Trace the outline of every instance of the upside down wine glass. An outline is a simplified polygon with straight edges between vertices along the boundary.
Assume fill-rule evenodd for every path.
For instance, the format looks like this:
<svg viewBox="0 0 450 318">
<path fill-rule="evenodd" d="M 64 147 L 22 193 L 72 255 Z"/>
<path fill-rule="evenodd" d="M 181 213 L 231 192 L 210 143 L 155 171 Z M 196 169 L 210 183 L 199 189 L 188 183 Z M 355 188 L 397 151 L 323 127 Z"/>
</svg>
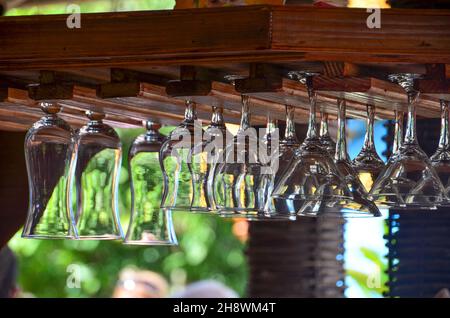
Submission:
<svg viewBox="0 0 450 318">
<path fill-rule="evenodd" d="M 164 180 L 159 161 L 160 149 L 166 138 L 159 133 L 160 124 L 150 121 L 143 121 L 146 132 L 135 139 L 129 151 L 129 157 L 128 155 L 131 195 L 131 215 L 129 227 L 124 242 L 125 244 L 142 245 L 176 245 L 177 241 L 173 225 L 171 211 L 160 208 L 160 204 L 162 195 L 162 185 Z"/>
<path fill-rule="evenodd" d="M 447 201 L 444 188 L 440 179 L 427 156 L 420 147 L 417 140 L 416 131 L 416 103 L 419 93 L 414 88 L 414 80 L 420 77 L 416 74 L 403 73 L 389 76 L 390 80 L 397 83 L 404 88 L 407 94 L 408 108 L 407 126 L 404 141 L 396 153 L 391 157 L 375 183 L 370 193 L 371 197 L 378 205 L 383 206 L 399 208 L 433 209 Z"/>
<path fill-rule="evenodd" d="M 288 156 L 285 152 L 286 151 L 280 152 L 280 145 L 278 124 L 276 120 L 268 114 L 265 134 L 260 145 L 259 153 L 260 161 L 269 172 L 261 175 L 261 189 L 264 202 L 264 214 L 261 214 L 259 218 L 262 220 L 273 220 L 277 221 L 282 220 L 296 220 L 295 211 L 291 202 L 286 200 L 272 198 L 272 194 L 275 182 L 276 175 L 280 169 L 279 160 L 280 155 Z"/>
<path fill-rule="evenodd" d="M 328 113 L 321 111 L 320 133 L 319 139 L 322 145 L 328 152 L 331 156 L 334 156 L 335 151 L 336 147 L 336 144 L 331 137 L 329 133 L 328 117 Z"/>
<path fill-rule="evenodd" d="M 444 100 L 440 100 L 441 114 L 441 126 L 439 143 L 436 152 L 432 155 L 430 159 L 433 167 L 437 173 L 445 189 L 445 193 L 448 198 L 450 191 L 450 145 L 449 138 L 450 140 L 449 125 L 449 110 L 448 101 Z"/>
<path fill-rule="evenodd" d="M 119 218 L 118 195 L 118 189 L 122 150 L 122 145 L 119 137 L 113 128 L 103 123 L 105 115 L 99 112 L 87 111 L 86 114 L 90 121 L 76 133 L 76 139 L 72 162 L 74 167 L 70 182 L 74 180 L 76 187 L 76 213 L 75 218 L 80 240 L 106 240 L 123 239 L 123 234 Z"/>
<path fill-rule="evenodd" d="M 234 137 L 231 144 L 227 145 L 225 152 L 225 160 L 216 166 L 214 178 L 214 200 L 218 210 L 222 216 L 243 216 L 249 218 L 259 218 L 263 213 L 265 200 L 261 183 L 261 176 L 265 169 L 259 161 L 257 145 L 258 145 L 258 139 L 255 129 L 250 126 L 250 98 L 246 95 L 241 95 L 242 107 L 240 125 L 237 133 Z"/>
<path fill-rule="evenodd" d="M 301 82 L 307 87 L 310 105 L 309 121 L 307 134 L 305 139 L 298 149 L 297 149 L 293 158 L 274 188 L 273 195 L 276 198 L 292 200 L 308 200 L 315 202 L 320 200 L 337 199 L 341 200 L 351 199 L 351 193 L 328 152 L 321 144 L 318 136 L 316 124 L 316 94 L 313 89 L 312 82 L 312 77 L 317 74 L 306 72 L 290 72 L 289 76 Z"/>
<path fill-rule="evenodd" d="M 404 116 L 404 112 L 401 110 L 397 110 L 397 108 L 394 112 L 395 119 L 394 120 L 394 134 L 393 147 L 391 157 L 398 153 L 398 151 L 403 143 L 403 136 Z"/>
<path fill-rule="evenodd" d="M 280 179 L 286 168 L 294 157 L 295 151 L 299 148 L 300 144 L 296 135 L 294 118 L 295 114 L 295 107 L 290 105 L 285 105 L 286 119 L 286 125 L 284 137 L 283 139 L 279 141 L 278 151 L 270 151 L 278 162 L 276 170 L 271 173 L 266 175 L 268 185 L 265 194 L 266 198 L 265 209 L 266 216 L 292 220 L 296 219 L 296 212 L 299 207 L 301 207 L 301 201 L 296 201 L 276 198 L 272 196 L 273 189 Z M 275 160 L 269 160 L 272 162 Z"/>
<path fill-rule="evenodd" d="M 29 204 L 28 215 L 23 230 L 22 237 L 29 238 L 76 238 L 77 234 L 71 209 L 68 203 L 70 188 L 68 182 L 74 135 L 69 125 L 57 115 L 61 108 L 57 102 L 49 101 L 39 102 L 39 106 L 45 114 L 40 120 L 33 124 L 32 128 L 27 133 L 25 139 L 25 156 L 28 175 L 29 189 Z"/>
<path fill-rule="evenodd" d="M 327 198 L 319 200 L 315 203 L 311 202 L 306 202 L 300 211 L 299 215 L 323 217 L 343 217 L 347 218 L 362 217 L 379 217 L 381 214 L 375 204 L 367 198 L 367 193 L 351 164 L 347 150 L 346 137 L 346 107 L 345 100 L 338 98 L 338 130 L 335 155 L 334 161 L 339 173 L 344 179 L 351 193 L 351 199 L 329 199 Z"/>
<path fill-rule="evenodd" d="M 382 170 L 384 166 L 384 162 L 379 156 L 376 150 L 374 140 L 374 128 L 375 110 L 375 106 L 367 104 L 367 125 L 365 137 L 363 147 L 359 153 L 352 162 L 353 167 L 357 173 L 360 180 L 364 186 L 367 192 L 371 190 L 373 184 L 378 177 Z"/>
<path fill-rule="evenodd" d="M 160 154 L 160 163 L 164 178 L 164 187 L 161 202 L 161 207 L 167 209 L 185 211 L 190 211 L 193 197 L 193 189 L 192 176 L 188 166 L 191 159 L 191 150 L 194 144 L 195 122 L 197 118 L 196 105 L 191 101 L 187 99 L 184 119 L 169 135 L 167 139 L 161 147 Z"/>
<path fill-rule="evenodd" d="M 216 163 L 223 162 L 223 149 L 226 145 L 227 130 L 225 126 L 223 115 L 223 108 L 212 106 L 212 114 L 211 123 L 202 134 L 202 141 L 198 143 L 192 148 L 190 153 L 191 161 L 188 165 L 192 176 L 193 188 L 193 198 L 191 206 L 191 212 L 212 212 L 216 210 L 213 194 L 213 180 Z"/>
</svg>

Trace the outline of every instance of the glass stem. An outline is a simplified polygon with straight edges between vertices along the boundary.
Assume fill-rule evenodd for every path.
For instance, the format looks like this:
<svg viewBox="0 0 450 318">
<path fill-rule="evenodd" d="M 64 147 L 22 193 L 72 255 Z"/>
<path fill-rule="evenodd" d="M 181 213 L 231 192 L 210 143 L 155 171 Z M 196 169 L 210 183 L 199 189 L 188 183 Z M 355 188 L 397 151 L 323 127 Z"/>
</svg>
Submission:
<svg viewBox="0 0 450 318">
<path fill-rule="evenodd" d="M 320 136 L 328 136 L 329 134 L 328 117 L 328 113 L 322 112 L 321 113 L 320 134 Z"/>
<path fill-rule="evenodd" d="M 285 107 L 286 113 L 286 117 L 285 140 L 286 142 L 297 143 L 298 143 L 298 140 L 296 135 L 294 118 L 295 112 L 295 108 L 294 106 L 286 105 Z"/>
<path fill-rule="evenodd" d="M 193 102 L 189 100 L 186 100 L 185 104 L 186 106 L 184 118 L 184 122 L 187 123 L 193 123 L 197 118 L 196 108 L 196 104 Z"/>
<path fill-rule="evenodd" d="M 397 152 L 401 146 L 403 142 L 403 134 L 404 116 L 404 112 L 399 110 L 395 110 L 395 123 L 394 134 L 393 149 L 393 153 Z"/>
<path fill-rule="evenodd" d="M 270 143 L 274 133 L 277 128 L 277 120 L 275 119 L 268 113 L 267 115 L 267 119 L 265 135 L 264 138 L 266 142 Z"/>
<path fill-rule="evenodd" d="M 224 125 L 223 111 L 223 107 L 220 107 L 212 106 L 213 112 L 211 122 L 211 126 L 218 127 L 223 127 Z"/>
<path fill-rule="evenodd" d="M 444 100 L 440 100 L 441 114 L 441 128 L 440 135 L 439 144 L 438 148 L 448 150 L 449 148 L 449 117 L 448 102 Z"/>
<path fill-rule="evenodd" d="M 309 101 L 310 105 L 310 109 L 308 125 L 308 129 L 306 137 L 306 139 L 312 139 L 317 138 L 316 116 L 316 105 L 317 95 L 313 88 L 312 87 L 312 78 L 311 76 L 307 76 L 306 80 L 306 84 L 307 88 Z"/>
<path fill-rule="evenodd" d="M 408 99 L 408 111 L 407 124 L 405 137 L 404 142 L 406 144 L 417 144 L 416 125 L 416 107 L 415 103 L 417 99 L 419 93 L 413 90 L 409 90 L 407 93 Z"/>
<path fill-rule="evenodd" d="M 267 116 L 266 133 L 269 134 L 273 133 L 277 127 L 277 120 L 274 118 L 269 114 Z"/>
<path fill-rule="evenodd" d="M 250 118 L 249 103 L 250 99 L 248 95 L 241 95 L 242 104 L 241 117 L 239 130 L 243 131 L 244 130 L 248 129 L 250 126 Z"/>
<path fill-rule="evenodd" d="M 364 142 L 364 148 L 370 150 L 375 150 L 374 139 L 374 128 L 375 110 L 375 106 L 371 105 L 367 105 L 367 117 L 366 122 L 367 126 L 366 131 Z"/>
<path fill-rule="evenodd" d="M 335 160 L 340 161 L 349 161 L 349 157 L 347 151 L 346 138 L 345 134 L 346 130 L 346 104 L 344 99 L 337 99 L 338 113 L 338 127 L 336 147 Z"/>
</svg>

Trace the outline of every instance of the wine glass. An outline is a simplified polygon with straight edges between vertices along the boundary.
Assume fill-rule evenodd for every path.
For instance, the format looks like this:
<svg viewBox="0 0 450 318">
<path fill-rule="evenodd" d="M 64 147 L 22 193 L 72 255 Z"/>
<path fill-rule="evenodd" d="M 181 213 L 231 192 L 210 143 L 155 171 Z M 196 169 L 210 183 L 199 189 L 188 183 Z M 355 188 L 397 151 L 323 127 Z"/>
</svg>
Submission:
<svg viewBox="0 0 450 318">
<path fill-rule="evenodd" d="M 196 108 L 196 104 L 187 99 L 184 119 L 169 135 L 167 139 L 161 147 L 160 154 L 160 162 L 164 178 L 164 185 L 163 194 L 161 202 L 161 207 L 167 209 L 185 211 L 190 211 L 193 197 L 193 185 L 191 172 L 188 166 L 191 160 L 190 153 L 194 144 L 195 126 L 197 117 Z"/>
<path fill-rule="evenodd" d="M 448 101 L 444 100 L 440 100 L 441 116 L 441 124 L 440 137 L 438 147 L 436 151 L 430 158 L 432 165 L 440 179 L 442 183 L 445 188 L 445 193 L 448 198 L 450 191 L 450 145 L 449 140 L 450 136 L 449 129 L 449 110 Z"/>
<path fill-rule="evenodd" d="M 371 198 L 380 206 L 393 207 L 398 208 L 435 209 L 437 205 L 441 205 L 447 201 L 444 188 L 440 179 L 433 167 L 429 159 L 420 147 L 417 140 L 416 131 L 416 103 L 419 93 L 414 88 L 414 80 L 420 77 L 418 74 L 403 73 L 389 76 L 390 80 L 397 83 L 404 88 L 407 94 L 408 106 L 407 128 L 403 144 L 399 148 L 397 152 L 390 158 L 373 187 L 370 193 Z"/>
<path fill-rule="evenodd" d="M 404 112 L 401 110 L 397 110 L 397 108 L 394 112 L 394 118 L 395 116 L 394 123 L 394 133 L 393 148 L 392 152 L 391 157 L 398 153 L 398 151 L 403 143 L 403 136 L 404 116 Z"/>
<path fill-rule="evenodd" d="M 160 208 L 160 204 L 162 195 L 162 186 L 164 179 L 159 162 L 160 149 L 166 138 L 159 133 L 160 124 L 150 121 L 143 121 L 146 132 L 135 139 L 129 151 L 128 157 L 131 194 L 131 215 L 129 227 L 124 242 L 125 244 L 144 245 L 177 245 L 177 241 L 173 225 L 171 211 Z"/>
<path fill-rule="evenodd" d="M 336 147 L 336 144 L 331 137 L 329 133 L 328 118 L 328 113 L 321 111 L 321 118 L 320 127 L 319 138 L 320 142 L 325 149 L 327 150 L 330 155 L 330 156 L 334 156 L 335 151 Z"/>
<path fill-rule="evenodd" d="M 75 167 L 70 177 L 70 182 L 74 181 L 76 186 L 76 213 L 75 218 L 80 240 L 106 240 L 123 239 L 123 234 L 119 218 L 118 195 L 119 175 L 120 171 L 122 151 L 122 144 L 114 129 L 103 122 L 105 114 L 100 112 L 87 111 L 86 114 L 90 121 L 78 131 L 76 135 L 75 146 L 72 161 Z"/>
<path fill-rule="evenodd" d="M 286 168 L 293 158 L 296 151 L 300 145 L 300 143 L 296 135 L 294 118 L 295 112 L 295 107 L 290 105 L 285 105 L 286 119 L 286 125 L 284 137 L 279 143 L 278 150 L 276 151 L 269 151 L 278 162 L 277 169 L 271 173 L 265 175 L 266 179 L 266 189 L 265 193 L 266 201 L 265 206 L 266 216 L 276 218 L 295 220 L 296 218 L 296 212 L 302 204 L 301 201 L 297 201 L 272 197 L 273 188 L 284 173 Z M 268 120 L 268 122 L 268 132 L 270 129 Z"/>
<path fill-rule="evenodd" d="M 374 203 L 369 200 L 367 193 L 351 164 L 347 150 L 346 137 L 346 104 L 344 99 L 338 99 L 338 130 L 335 155 L 334 161 L 340 174 L 344 179 L 352 195 L 352 199 L 343 199 L 327 198 L 319 200 L 315 202 L 307 201 L 299 212 L 299 215 L 323 217 L 344 217 L 348 218 L 359 217 L 377 217 L 382 215 Z"/>
<path fill-rule="evenodd" d="M 265 200 L 263 190 L 261 186 L 261 176 L 265 169 L 259 160 L 257 147 L 258 141 L 256 130 L 250 126 L 249 96 L 243 94 L 241 97 L 242 104 L 242 108 L 240 124 L 237 134 L 227 146 L 225 150 L 225 160 L 216 166 L 215 173 L 213 181 L 214 185 L 214 200 L 218 210 L 222 216 L 243 216 L 249 218 L 257 218 L 264 214 L 264 204 Z"/>
<path fill-rule="evenodd" d="M 206 129 L 202 135 L 202 141 L 198 143 L 192 148 L 190 153 L 191 161 L 188 165 L 192 176 L 193 188 L 193 198 L 190 210 L 193 212 L 211 212 L 216 210 L 213 193 L 213 178 L 216 165 L 219 161 L 223 163 L 223 150 L 226 145 L 226 138 L 228 133 L 223 118 L 223 107 L 212 106 L 212 114 L 211 123 Z"/>
<path fill-rule="evenodd" d="M 365 137 L 363 147 L 359 153 L 352 162 L 352 166 L 357 173 L 360 180 L 365 187 L 366 191 L 370 191 L 374 182 L 375 182 L 384 166 L 384 162 L 379 156 L 376 150 L 374 140 L 374 128 L 375 110 L 375 106 L 367 104 L 367 125 Z"/>
<path fill-rule="evenodd" d="M 61 109 L 60 105 L 54 101 L 43 101 L 38 103 L 40 107 L 45 114 L 40 120 L 33 124 L 32 128 L 27 133 L 25 139 L 25 156 L 28 175 L 30 199 L 27 218 L 23 229 L 22 238 L 76 238 L 78 234 L 75 227 L 72 211 L 68 203 L 70 194 L 68 181 L 72 154 L 74 134 L 69 125 L 57 115 Z"/>
<path fill-rule="evenodd" d="M 308 93 L 310 105 L 309 121 L 307 134 L 305 139 L 295 153 L 294 157 L 275 186 L 272 194 L 275 198 L 279 198 L 293 200 L 306 200 L 315 201 L 331 199 L 351 199 L 351 194 L 343 178 L 338 171 L 333 159 L 320 142 L 317 131 L 316 122 L 316 95 L 312 85 L 312 79 L 316 74 L 308 72 L 295 72 L 288 73 L 290 77 L 296 79 L 306 85 Z"/>
</svg>

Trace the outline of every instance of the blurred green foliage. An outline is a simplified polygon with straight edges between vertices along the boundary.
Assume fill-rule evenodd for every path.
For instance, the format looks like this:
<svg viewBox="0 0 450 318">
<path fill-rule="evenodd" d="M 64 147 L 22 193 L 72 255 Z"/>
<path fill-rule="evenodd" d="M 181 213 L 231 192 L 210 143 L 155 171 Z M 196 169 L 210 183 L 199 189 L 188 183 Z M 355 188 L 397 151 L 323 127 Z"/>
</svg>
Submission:
<svg viewBox="0 0 450 318">
<path fill-rule="evenodd" d="M 82 13 L 112 12 L 123 11 L 154 10 L 158 10 L 173 9 L 176 0 L 92 0 L 90 1 L 86 1 L 80 2 L 74 1 L 74 3 L 79 4 Z M 14 8 L 7 11 L 5 15 L 12 16 L 46 14 L 63 14 L 67 13 L 67 6 L 73 2 L 69 1 L 65 3 L 62 1 L 58 4 L 51 4 L 47 3 L 39 4 L 39 1 L 34 1 L 33 5 L 29 5 L 24 7 Z"/>
<path fill-rule="evenodd" d="M 387 263 L 386 259 L 376 252 L 368 248 L 364 247 L 360 247 L 360 251 L 367 260 L 373 264 L 371 272 L 366 272 L 360 271 L 356 269 L 347 269 L 346 274 L 351 278 L 355 280 L 363 292 L 365 297 L 376 297 L 378 298 L 383 297 L 383 294 L 388 291 L 386 284 L 388 280 L 388 276 L 386 272 L 387 268 Z"/>
<path fill-rule="evenodd" d="M 241 295 L 245 295 L 247 276 L 247 266 L 244 254 L 245 245 L 232 234 L 232 221 L 212 216 L 173 212 L 174 223 L 179 242 L 178 247 L 158 247 L 124 246 L 120 242 L 106 241 L 38 240 L 21 239 L 19 232 L 10 242 L 10 246 L 18 256 L 20 265 L 20 287 L 38 297 L 107 297 L 111 295 L 120 270 L 128 266 L 156 271 L 164 276 L 175 289 L 187 283 L 203 279 L 217 279 L 235 290 Z M 125 231 L 128 226 L 130 203 L 129 175 L 127 169 L 128 161 L 127 156 L 132 140 L 144 130 L 141 129 L 117 130 L 123 143 L 123 157 L 120 184 L 120 207 L 122 224 Z M 81 271 L 81 288 L 69 288 L 66 283 L 70 276 L 68 269 L 71 264 L 77 264 Z M 163 127 L 162 133 L 166 133 L 171 127 Z"/>
</svg>

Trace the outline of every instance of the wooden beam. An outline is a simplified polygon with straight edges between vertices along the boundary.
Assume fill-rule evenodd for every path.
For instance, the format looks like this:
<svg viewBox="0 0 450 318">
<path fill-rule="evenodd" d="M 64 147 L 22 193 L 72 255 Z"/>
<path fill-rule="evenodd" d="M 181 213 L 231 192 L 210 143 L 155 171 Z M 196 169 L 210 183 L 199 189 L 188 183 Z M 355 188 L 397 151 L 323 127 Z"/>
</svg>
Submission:
<svg viewBox="0 0 450 318">
<path fill-rule="evenodd" d="M 405 63 L 450 63 L 450 10 L 404 10 L 398 9 L 382 10 L 381 29 L 368 29 L 366 23 L 368 13 L 364 9 L 267 6 L 246 6 L 240 7 L 164 11 L 83 14 L 81 29 L 67 29 L 66 24 L 67 15 L 30 16 L 22 17 L 0 17 L 0 70 L 37 69 L 97 66 L 191 64 L 207 63 L 273 61 L 277 60 L 334 61 L 360 63 L 376 62 Z"/>
<path fill-rule="evenodd" d="M 112 68 L 110 72 L 110 83 L 102 83 L 97 86 L 97 96 L 100 98 L 104 98 L 127 97 L 138 96 L 140 91 L 140 82 L 145 82 L 155 84 L 165 85 L 170 79 L 170 78 L 155 74 L 125 69 Z"/>
<path fill-rule="evenodd" d="M 1 86 L 0 84 L 0 102 L 2 102 L 6 100 L 8 95 L 8 88 L 5 86 Z"/>
<path fill-rule="evenodd" d="M 372 29 L 367 27 L 366 21 L 369 15 L 365 9 L 331 8 L 316 9 L 312 8 L 290 6 L 288 7 L 278 7 L 272 11 L 272 37 L 271 46 L 272 50 L 304 52 L 304 59 L 315 60 L 358 62 L 400 62 L 423 63 L 448 63 L 450 56 L 450 10 L 417 10 L 395 9 L 381 10 L 381 27 Z"/>
<path fill-rule="evenodd" d="M 235 54 L 236 50 L 250 53 L 258 50 L 270 48 L 270 8 L 263 6 L 249 7 L 166 11 L 83 14 L 81 29 L 70 29 L 66 27 L 67 15 L 29 16 L 23 17 L 0 17 L 0 44 L 2 48 L 0 55 L 0 68 L 24 68 L 24 60 L 29 63 L 26 68 L 41 68 L 45 64 L 53 67 L 76 66 L 147 64 L 158 55 L 166 59 L 173 61 L 190 54 L 200 56 L 214 52 L 219 55 Z"/>
</svg>

